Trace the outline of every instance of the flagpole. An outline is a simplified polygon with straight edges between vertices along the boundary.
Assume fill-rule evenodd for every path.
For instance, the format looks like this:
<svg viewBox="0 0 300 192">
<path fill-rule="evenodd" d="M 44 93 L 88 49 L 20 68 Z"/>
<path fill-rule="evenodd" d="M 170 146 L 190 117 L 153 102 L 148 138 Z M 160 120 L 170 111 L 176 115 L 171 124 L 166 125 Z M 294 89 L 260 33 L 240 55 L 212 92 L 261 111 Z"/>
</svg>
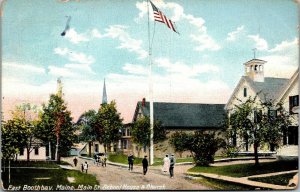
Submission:
<svg viewBox="0 0 300 192">
<path fill-rule="evenodd" d="M 149 94 L 150 112 L 150 155 L 149 153 L 150 159 L 150 164 L 151 166 L 154 162 L 154 146 L 153 139 L 154 133 L 153 129 L 154 121 L 153 101 L 153 91 L 152 74 L 152 52 L 150 40 L 150 23 L 149 6 L 149 0 L 147 0 L 148 18 L 148 34 L 149 52 L 148 58 L 149 60 Z"/>
</svg>

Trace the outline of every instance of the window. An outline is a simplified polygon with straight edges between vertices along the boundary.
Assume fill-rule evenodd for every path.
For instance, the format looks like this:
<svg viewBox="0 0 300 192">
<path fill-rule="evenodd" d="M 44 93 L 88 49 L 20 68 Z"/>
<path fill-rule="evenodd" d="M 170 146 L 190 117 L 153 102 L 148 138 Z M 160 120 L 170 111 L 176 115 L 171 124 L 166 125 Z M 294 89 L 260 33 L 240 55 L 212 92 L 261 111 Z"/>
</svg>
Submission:
<svg viewBox="0 0 300 192">
<path fill-rule="evenodd" d="M 127 149 L 127 140 L 123 140 L 123 149 Z"/>
<path fill-rule="evenodd" d="M 296 96 L 290 96 L 289 99 L 289 110 L 291 114 L 294 114 L 293 110 L 292 112 L 293 107 L 298 106 L 299 106 L 299 95 L 294 95 Z"/>
<path fill-rule="evenodd" d="M 268 112 L 269 119 L 275 119 L 277 116 L 277 110 L 275 110 L 269 109 Z"/>
<path fill-rule="evenodd" d="M 34 150 L 34 154 L 37 155 L 39 155 L 39 148 L 37 146 Z"/>
<path fill-rule="evenodd" d="M 95 152 L 99 152 L 99 145 L 97 144 L 95 144 Z"/>
<path fill-rule="evenodd" d="M 24 154 L 24 148 L 21 148 L 20 151 L 20 156 L 23 156 Z"/>
<path fill-rule="evenodd" d="M 247 97 L 247 88 L 244 88 L 244 92 L 243 93 L 244 97 Z"/>
<path fill-rule="evenodd" d="M 127 136 L 130 136 L 131 135 L 130 130 L 128 127 L 127 132 Z"/>
<path fill-rule="evenodd" d="M 122 136 L 125 136 L 126 134 L 126 129 L 122 129 Z"/>
</svg>

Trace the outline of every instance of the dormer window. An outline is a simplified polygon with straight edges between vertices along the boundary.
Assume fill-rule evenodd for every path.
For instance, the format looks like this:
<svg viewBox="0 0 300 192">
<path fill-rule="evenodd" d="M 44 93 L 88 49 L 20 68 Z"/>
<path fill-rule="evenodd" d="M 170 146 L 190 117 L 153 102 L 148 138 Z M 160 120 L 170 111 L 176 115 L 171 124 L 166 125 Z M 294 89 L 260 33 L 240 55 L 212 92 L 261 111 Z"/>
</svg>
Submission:
<svg viewBox="0 0 300 192">
<path fill-rule="evenodd" d="M 247 88 L 244 88 L 243 94 L 245 98 L 246 96 L 247 98 Z"/>
</svg>

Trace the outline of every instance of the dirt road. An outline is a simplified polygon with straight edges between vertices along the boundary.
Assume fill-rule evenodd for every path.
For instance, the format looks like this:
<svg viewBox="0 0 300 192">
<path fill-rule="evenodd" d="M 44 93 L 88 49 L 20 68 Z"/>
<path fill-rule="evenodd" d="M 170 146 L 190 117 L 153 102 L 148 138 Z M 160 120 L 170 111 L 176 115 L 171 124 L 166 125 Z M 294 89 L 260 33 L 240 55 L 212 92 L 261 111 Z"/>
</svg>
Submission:
<svg viewBox="0 0 300 192">
<path fill-rule="evenodd" d="M 193 181 L 189 180 L 184 177 L 184 173 L 192 166 L 190 165 L 185 165 L 175 166 L 174 173 L 174 178 L 170 178 L 168 174 L 163 174 L 161 171 L 159 166 L 151 167 L 148 170 L 147 174 L 145 175 L 142 174 L 142 166 L 134 166 L 132 172 L 129 171 L 127 167 L 120 167 L 111 165 L 107 165 L 107 167 L 103 167 L 94 165 L 92 160 L 87 160 L 78 158 L 78 162 L 77 169 L 80 170 L 80 165 L 86 161 L 88 162 L 89 166 L 88 173 L 95 175 L 100 184 L 99 189 L 104 190 L 210 190 L 207 187 Z M 68 162 L 73 165 L 72 158 L 64 158 L 63 160 Z"/>
</svg>

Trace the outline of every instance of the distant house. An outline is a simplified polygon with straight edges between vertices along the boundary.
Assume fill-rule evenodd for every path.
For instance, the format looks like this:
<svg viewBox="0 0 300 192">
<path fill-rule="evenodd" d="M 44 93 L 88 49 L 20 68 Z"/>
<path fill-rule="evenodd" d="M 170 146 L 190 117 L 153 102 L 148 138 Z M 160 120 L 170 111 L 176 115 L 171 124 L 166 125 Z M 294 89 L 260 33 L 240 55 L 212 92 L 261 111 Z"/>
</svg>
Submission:
<svg viewBox="0 0 300 192">
<path fill-rule="evenodd" d="M 121 132 L 121 139 L 119 141 L 118 150 L 123 152 L 125 154 L 129 154 L 129 153 L 132 149 L 131 131 L 131 125 L 133 124 L 129 123 L 127 124 L 125 124 L 124 127 Z"/>
<path fill-rule="evenodd" d="M 154 102 L 153 106 L 154 108 L 154 120 L 161 122 L 163 127 L 167 129 L 169 133 L 167 136 L 170 137 L 174 132 L 179 131 L 183 131 L 190 132 L 199 130 L 210 131 L 220 131 L 224 122 L 225 112 L 224 108 L 225 104 L 207 104 L 185 103 L 174 103 L 158 102 Z M 149 103 L 144 100 L 137 103 L 133 119 L 133 122 L 140 118 L 144 116 L 149 116 Z M 174 149 L 172 148 L 167 140 L 154 146 L 154 155 L 157 157 L 163 157 L 167 153 L 174 153 Z M 132 143 L 132 151 L 136 156 L 138 153 L 137 146 Z M 148 148 L 144 146 L 141 156 L 149 153 Z M 190 155 L 187 151 L 183 156 Z"/>
<path fill-rule="evenodd" d="M 42 143 L 41 141 L 37 139 L 33 139 L 32 146 L 29 151 L 30 151 L 29 156 L 30 158 L 28 159 L 36 161 L 37 160 L 47 160 L 48 156 L 46 147 L 42 145 Z M 19 160 L 27 160 L 27 148 L 21 148 L 19 153 L 17 154 L 16 155 L 16 159 Z"/>
<path fill-rule="evenodd" d="M 295 73 L 290 79 L 286 78 L 266 77 L 264 75 L 264 67 L 265 61 L 258 59 L 252 59 L 244 63 L 245 71 L 245 75 L 241 77 L 225 107 L 229 117 L 234 111 L 236 106 L 244 102 L 250 97 L 254 98 L 257 94 L 257 99 L 261 101 L 270 100 L 275 104 L 279 102 L 283 102 L 283 107 L 291 113 L 292 115 L 293 124 L 288 127 L 288 131 L 284 135 L 282 142 L 285 145 L 298 145 L 298 113 L 299 109 L 297 108 L 299 105 L 299 68 Z M 241 146 L 243 151 L 251 151 L 254 149 L 249 146 L 247 139 L 243 138 L 233 137 L 232 139 L 232 143 L 238 146 Z M 271 146 L 266 150 L 273 150 Z"/>
</svg>

